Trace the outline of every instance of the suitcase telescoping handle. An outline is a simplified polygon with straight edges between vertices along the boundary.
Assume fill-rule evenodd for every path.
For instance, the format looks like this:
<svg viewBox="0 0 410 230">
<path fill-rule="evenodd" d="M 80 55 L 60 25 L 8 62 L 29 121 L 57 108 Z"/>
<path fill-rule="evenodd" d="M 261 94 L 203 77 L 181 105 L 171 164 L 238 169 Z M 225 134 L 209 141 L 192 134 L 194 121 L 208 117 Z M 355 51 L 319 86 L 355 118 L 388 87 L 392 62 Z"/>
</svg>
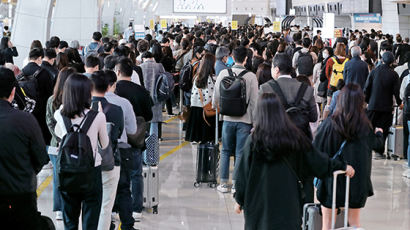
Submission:
<svg viewBox="0 0 410 230">
<path fill-rule="evenodd" d="M 216 109 L 216 117 L 215 115 L 216 119 L 215 117 L 216 122 L 215 129 L 215 145 L 217 145 L 219 141 L 219 115 L 218 106 Z"/>
<path fill-rule="evenodd" d="M 333 184 L 332 203 L 332 220 L 331 224 L 332 228 L 330 229 L 335 229 L 335 225 L 336 219 L 335 214 L 336 216 L 336 197 L 337 179 L 338 175 L 347 173 L 345 172 L 347 171 L 338 170 L 340 171 L 335 171 L 333 174 Z M 348 227 L 348 217 L 349 201 L 350 181 L 350 177 L 348 176 L 346 176 L 346 187 L 345 202 L 345 206 L 344 227 Z"/>
</svg>

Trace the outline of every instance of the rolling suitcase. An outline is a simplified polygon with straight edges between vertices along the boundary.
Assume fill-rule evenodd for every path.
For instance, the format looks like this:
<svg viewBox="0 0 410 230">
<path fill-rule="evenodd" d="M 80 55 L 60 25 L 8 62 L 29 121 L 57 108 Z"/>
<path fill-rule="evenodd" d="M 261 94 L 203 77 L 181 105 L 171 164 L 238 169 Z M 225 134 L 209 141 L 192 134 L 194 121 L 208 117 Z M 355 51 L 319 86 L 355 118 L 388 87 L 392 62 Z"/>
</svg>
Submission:
<svg viewBox="0 0 410 230">
<path fill-rule="evenodd" d="M 302 230 L 322 230 L 322 219 L 321 206 L 319 203 L 315 204 L 314 203 L 304 204 L 303 213 L 303 219 Z M 347 221 L 347 215 L 346 211 L 342 212 L 338 208 L 337 213 L 335 225 L 331 228 L 334 229 L 336 225 L 336 227 L 344 227 L 344 221 Z M 334 171 L 333 187 L 332 212 L 333 210 L 333 202 L 336 206 L 336 192 L 335 194 L 337 181 L 335 178 L 337 178 L 337 175 L 344 173 L 344 171 Z M 347 177 L 348 182 L 346 182 L 346 190 L 349 191 L 348 183 L 350 184 L 350 179 L 351 178 Z M 347 208 L 348 206 L 348 197 L 347 199 Z M 347 196 L 349 194 L 347 191 Z M 334 223 L 334 220 L 331 222 Z M 346 202 L 345 205 L 346 207 Z M 340 228 L 343 229 L 345 228 Z"/>
<path fill-rule="evenodd" d="M 152 208 L 153 212 L 153 214 L 158 214 L 159 196 L 159 173 L 158 166 L 150 166 L 144 165 L 143 168 L 143 180 L 144 184 L 143 195 L 143 207 L 148 208 L 146 209 Z"/>
<path fill-rule="evenodd" d="M 402 125 L 398 125 L 398 107 L 396 107 L 395 121 L 392 127 L 390 127 L 388 135 L 387 146 L 387 155 L 393 157 L 394 160 L 399 160 L 397 159 L 403 158 L 403 127 Z"/>
<path fill-rule="evenodd" d="M 146 139 L 146 149 L 143 153 L 143 158 L 144 164 L 151 166 L 155 166 L 159 164 L 159 140 L 157 134 L 154 133 L 154 134 L 149 135 Z"/>
<path fill-rule="evenodd" d="M 199 187 L 203 183 L 207 183 L 211 188 L 215 188 L 217 184 L 218 171 L 219 165 L 219 150 L 218 131 L 219 123 L 218 110 L 216 114 L 215 142 L 213 143 L 210 142 L 203 144 L 198 145 L 197 156 L 196 179 L 194 183 L 194 187 Z"/>
</svg>

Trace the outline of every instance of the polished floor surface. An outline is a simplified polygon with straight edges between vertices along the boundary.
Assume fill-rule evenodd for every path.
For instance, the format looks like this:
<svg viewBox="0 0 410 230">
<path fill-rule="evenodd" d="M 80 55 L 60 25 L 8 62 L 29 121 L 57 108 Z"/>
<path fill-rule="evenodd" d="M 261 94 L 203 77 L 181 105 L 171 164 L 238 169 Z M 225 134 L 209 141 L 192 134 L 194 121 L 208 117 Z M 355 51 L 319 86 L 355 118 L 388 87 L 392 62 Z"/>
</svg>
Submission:
<svg viewBox="0 0 410 230">
<path fill-rule="evenodd" d="M 171 119 L 163 125 L 164 139 L 161 143 L 160 182 L 160 197 L 159 214 L 155 215 L 144 211 L 142 222 L 135 224 L 135 228 L 144 230 L 155 229 L 173 230 L 179 229 L 214 230 L 243 229 L 243 216 L 235 214 L 233 210 L 234 201 L 231 194 L 222 194 L 204 184 L 199 189 L 193 186 L 195 176 L 196 158 L 196 146 L 182 140 L 181 125 L 178 119 Z M 379 160 L 373 162 L 372 177 L 375 195 L 368 199 L 367 205 L 362 211 L 361 220 L 363 227 L 367 230 L 410 230 L 410 180 L 401 176 L 406 167 L 403 161 Z M 52 209 L 52 170 L 46 166 L 39 175 L 38 180 L 39 187 L 37 192 L 39 193 L 38 204 L 39 209 L 43 214 L 55 218 Z M 64 229 L 62 221 L 55 221 L 58 230 Z"/>
</svg>

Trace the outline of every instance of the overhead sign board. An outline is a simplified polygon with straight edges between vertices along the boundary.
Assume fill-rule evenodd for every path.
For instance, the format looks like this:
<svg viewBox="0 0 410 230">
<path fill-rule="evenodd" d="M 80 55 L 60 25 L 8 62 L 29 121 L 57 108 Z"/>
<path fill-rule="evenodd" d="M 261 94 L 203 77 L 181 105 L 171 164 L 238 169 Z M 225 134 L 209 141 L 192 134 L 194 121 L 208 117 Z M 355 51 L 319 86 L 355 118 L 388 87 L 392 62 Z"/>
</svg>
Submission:
<svg viewBox="0 0 410 230">
<path fill-rule="evenodd" d="M 232 29 L 233 30 L 237 30 L 238 28 L 238 21 L 232 21 L 231 25 Z"/>
<path fill-rule="evenodd" d="M 381 17 L 381 15 L 376 13 L 372 13 L 368 14 L 364 13 L 365 14 L 356 14 L 358 13 L 354 14 L 354 22 L 357 23 L 380 23 L 382 22 Z"/>
</svg>

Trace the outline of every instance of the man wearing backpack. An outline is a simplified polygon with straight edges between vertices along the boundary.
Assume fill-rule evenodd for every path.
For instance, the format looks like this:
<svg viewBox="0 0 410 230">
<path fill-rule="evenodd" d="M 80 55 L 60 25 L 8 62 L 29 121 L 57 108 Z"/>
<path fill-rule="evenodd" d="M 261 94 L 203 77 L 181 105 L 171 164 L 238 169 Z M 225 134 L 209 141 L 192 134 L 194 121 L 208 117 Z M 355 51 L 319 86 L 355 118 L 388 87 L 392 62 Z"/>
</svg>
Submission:
<svg viewBox="0 0 410 230">
<path fill-rule="evenodd" d="M 112 209 L 114 204 L 120 173 L 120 162 L 118 150 L 118 141 L 124 129 L 124 123 L 123 112 L 120 106 L 109 103 L 104 97 L 108 89 L 108 82 L 103 71 L 98 71 L 93 73 L 90 78 L 94 86 L 92 94 L 92 109 L 99 110 L 99 104 L 101 104 L 101 109 L 106 116 L 107 126 L 109 126 L 108 132 L 107 132 L 111 142 L 107 148 L 111 148 L 113 151 L 105 150 L 99 151 L 102 158 L 101 168 L 102 172 L 102 186 L 103 192 L 101 209 L 99 222 L 98 225 L 98 229 L 101 230 L 109 229 Z"/>
<path fill-rule="evenodd" d="M 293 57 L 292 64 L 293 68 L 295 68 L 298 75 L 304 75 L 306 76 L 312 81 L 313 70 L 314 66 L 317 62 L 318 58 L 316 54 L 314 52 L 310 52 L 309 49 L 311 45 L 311 39 L 309 38 L 305 38 L 302 40 L 303 48 L 296 52 L 295 53 Z"/>
<path fill-rule="evenodd" d="M 53 94 L 54 81 L 52 76 L 44 69 L 40 67 L 44 53 L 42 49 L 34 48 L 29 53 L 29 62 L 22 70 L 22 74 L 18 76 L 20 87 L 28 79 L 32 79 L 35 83 L 29 85 L 28 88 L 22 87 L 28 97 L 36 101 L 36 104 L 34 109 L 33 114 L 36 118 L 41 128 L 43 136 L 45 140 L 46 144 L 50 142 L 51 136 L 46 123 L 46 107 L 48 98 Z"/>
<path fill-rule="evenodd" d="M 88 56 L 93 54 L 96 56 L 100 53 L 104 53 L 103 46 L 101 43 L 102 34 L 99 32 L 94 32 L 92 38 L 92 42 L 87 46 L 83 49 L 83 54 L 81 54 L 85 57 L 89 57 Z"/>
<path fill-rule="evenodd" d="M 312 122 L 316 122 L 318 118 L 317 107 L 313 93 L 314 91 L 312 87 L 298 81 L 290 76 L 292 69 L 290 57 L 286 54 L 277 54 L 274 59 L 272 65 L 272 77 L 275 78 L 260 86 L 259 94 L 275 92 L 280 97 L 286 111 L 295 125 L 305 133 L 308 138 L 312 139 L 312 135 L 309 123 Z M 312 203 L 314 194 L 313 185 L 313 178 L 309 178 L 304 181 L 304 190 L 306 197 L 303 203 Z"/>
<path fill-rule="evenodd" d="M 0 190 L 0 214 L 3 226 L 11 226 L 15 229 L 29 229 L 40 230 L 39 223 L 39 217 L 37 207 L 37 198 L 36 191 L 37 183 L 36 176 L 41 170 L 44 165 L 49 161 L 45 145 L 40 128 L 35 118 L 29 113 L 15 109 L 10 105 L 15 95 L 16 85 L 16 81 L 13 71 L 0 66 L 0 125 L 1 129 L 0 136 L 0 179 L 1 183 Z"/>
<path fill-rule="evenodd" d="M 231 153 L 235 153 L 235 169 L 241 157 L 241 150 L 250 132 L 252 125 L 254 119 L 252 113 L 256 106 L 256 102 L 258 94 L 258 83 L 255 74 L 246 70 L 245 65 L 247 61 L 247 48 L 243 47 L 238 47 L 233 52 L 233 57 L 235 61 L 235 65 L 230 69 L 222 70 L 216 80 L 213 98 L 213 108 L 220 108 L 221 114 L 225 114 L 223 117 L 222 140 L 221 165 L 220 170 L 220 179 L 221 183 L 217 188 L 218 192 L 226 193 L 230 191 L 228 184 L 229 176 L 229 163 Z M 241 95 L 239 105 L 237 96 L 232 97 L 226 96 L 227 91 L 233 91 L 238 91 L 234 93 Z M 231 89 L 235 84 L 238 85 L 237 90 Z M 235 189 L 233 185 L 231 192 L 234 193 Z M 235 175 L 233 178 L 233 184 L 234 186 Z"/>
</svg>

